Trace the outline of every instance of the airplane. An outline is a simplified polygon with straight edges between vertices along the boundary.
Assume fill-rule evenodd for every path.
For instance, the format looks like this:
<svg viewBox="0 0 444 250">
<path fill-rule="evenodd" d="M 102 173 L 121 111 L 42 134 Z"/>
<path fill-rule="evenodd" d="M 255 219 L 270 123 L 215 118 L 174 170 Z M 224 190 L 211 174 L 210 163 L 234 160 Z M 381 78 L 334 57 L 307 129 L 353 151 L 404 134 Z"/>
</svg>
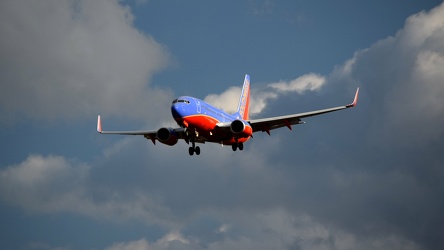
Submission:
<svg viewBox="0 0 444 250">
<path fill-rule="evenodd" d="M 237 111 L 233 114 L 229 114 L 199 99 L 188 96 L 182 96 L 172 101 L 171 112 L 174 119 L 178 123 L 179 128 L 163 127 L 157 130 L 125 131 L 103 131 L 101 118 L 98 114 L 97 131 L 101 134 L 141 135 L 150 140 L 156 145 L 156 141 L 171 146 L 175 145 L 180 139 L 184 140 L 187 144 L 192 144 L 189 148 L 189 155 L 200 155 L 201 151 L 199 146 L 196 146 L 196 143 L 204 144 L 205 142 L 218 143 L 222 145 L 231 145 L 233 151 L 244 149 L 244 143 L 253 137 L 253 133 L 258 131 L 265 132 L 269 135 L 271 130 L 283 127 L 286 127 L 292 130 L 292 125 L 303 124 L 302 118 L 314 116 L 350 108 L 355 107 L 357 103 L 358 99 L 359 88 L 357 88 L 353 102 L 347 105 L 302 113 L 258 119 L 249 119 L 250 95 L 250 75 L 245 75 L 243 86 L 238 105 Z"/>
</svg>

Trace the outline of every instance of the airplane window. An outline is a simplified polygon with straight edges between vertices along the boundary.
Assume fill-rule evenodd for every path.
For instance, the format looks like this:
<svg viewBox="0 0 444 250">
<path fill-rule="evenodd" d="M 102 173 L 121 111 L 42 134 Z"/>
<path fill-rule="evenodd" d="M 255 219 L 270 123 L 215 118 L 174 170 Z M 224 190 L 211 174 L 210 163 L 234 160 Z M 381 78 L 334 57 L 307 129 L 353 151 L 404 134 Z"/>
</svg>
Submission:
<svg viewBox="0 0 444 250">
<path fill-rule="evenodd" d="M 173 104 L 178 103 L 185 103 L 189 104 L 191 102 L 187 100 L 178 99 L 174 99 L 176 100 L 173 100 Z"/>
</svg>

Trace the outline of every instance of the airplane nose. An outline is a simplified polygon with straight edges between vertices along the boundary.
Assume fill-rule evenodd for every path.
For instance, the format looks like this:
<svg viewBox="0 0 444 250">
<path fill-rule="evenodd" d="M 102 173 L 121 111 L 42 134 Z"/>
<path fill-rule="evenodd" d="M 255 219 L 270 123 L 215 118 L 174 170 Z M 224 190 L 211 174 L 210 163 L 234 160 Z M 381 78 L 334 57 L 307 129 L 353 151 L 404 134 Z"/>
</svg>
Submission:
<svg viewBox="0 0 444 250">
<path fill-rule="evenodd" d="M 174 118 L 178 118 L 182 117 L 182 113 L 181 115 L 182 111 L 181 113 L 182 109 L 181 110 L 180 105 L 176 104 L 173 104 L 171 107 L 171 111 Z"/>
</svg>

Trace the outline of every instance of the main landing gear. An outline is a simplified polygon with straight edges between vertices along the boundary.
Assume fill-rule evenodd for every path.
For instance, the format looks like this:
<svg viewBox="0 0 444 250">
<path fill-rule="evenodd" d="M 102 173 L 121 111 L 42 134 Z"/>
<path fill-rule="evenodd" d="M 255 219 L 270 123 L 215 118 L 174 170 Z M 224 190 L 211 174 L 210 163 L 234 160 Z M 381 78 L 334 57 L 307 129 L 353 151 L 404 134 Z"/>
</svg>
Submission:
<svg viewBox="0 0 444 250">
<path fill-rule="evenodd" d="M 241 151 L 243 150 L 243 143 L 242 142 L 238 143 L 232 144 L 232 150 L 235 151 L 238 149 Z"/>
<path fill-rule="evenodd" d="M 191 156 L 195 153 L 197 154 L 195 155 L 200 155 L 200 148 L 199 146 L 195 146 L 195 142 L 193 140 L 192 145 L 193 146 L 189 147 L 189 155 Z"/>
<path fill-rule="evenodd" d="M 200 155 L 201 151 L 199 146 L 196 146 L 196 141 L 199 137 L 199 135 L 198 131 L 194 130 L 190 130 L 186 129 L 185 131 L 185 135 L 186 135 L 185 139 L 187 143 L 191 143 L 191 145 L 189 148 L 189 155 L 192 156 L 195 154 L 198 155 Z M 239 142 L 237 137 L 236 139 L 235 137 L 235 143 L 231 144 L 232 148 L 233 151 L 237 151 L 238 148 L 241 152 L 244 148 L 243 142 Z M 220 143 L 223 145 L 223 142 Z"/>
</svg>

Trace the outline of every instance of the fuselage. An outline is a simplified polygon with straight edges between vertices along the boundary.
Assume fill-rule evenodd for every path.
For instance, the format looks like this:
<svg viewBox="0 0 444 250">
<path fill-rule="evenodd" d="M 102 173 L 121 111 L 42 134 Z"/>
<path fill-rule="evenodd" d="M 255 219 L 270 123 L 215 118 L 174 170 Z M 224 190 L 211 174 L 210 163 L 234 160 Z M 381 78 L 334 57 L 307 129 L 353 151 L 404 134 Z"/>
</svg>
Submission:
<svg viewBox="0 0 444 250">
<path fill-rule="evenodd" d="M 171 108 L 172 115 L 178 125 L 189 130 L 197 132 L 198 136 L 205 139 L 207 141 L 219 143 L 227 145 L 231 145 L 235 143 L 242 143 L 248 140 L 250 136 L 245 137 L 241 136 L 233 136 L 233 133 L 219 128 L 216 124 L 225 123 L 230 123 L 237 120 L 243 122 L 247 130 L 252 130 L 248 122 L 241 119 L 241 117 L 227 113 L 199 99 L 188 96 L 181 96 L 173 101 Z"/>
</svg>

